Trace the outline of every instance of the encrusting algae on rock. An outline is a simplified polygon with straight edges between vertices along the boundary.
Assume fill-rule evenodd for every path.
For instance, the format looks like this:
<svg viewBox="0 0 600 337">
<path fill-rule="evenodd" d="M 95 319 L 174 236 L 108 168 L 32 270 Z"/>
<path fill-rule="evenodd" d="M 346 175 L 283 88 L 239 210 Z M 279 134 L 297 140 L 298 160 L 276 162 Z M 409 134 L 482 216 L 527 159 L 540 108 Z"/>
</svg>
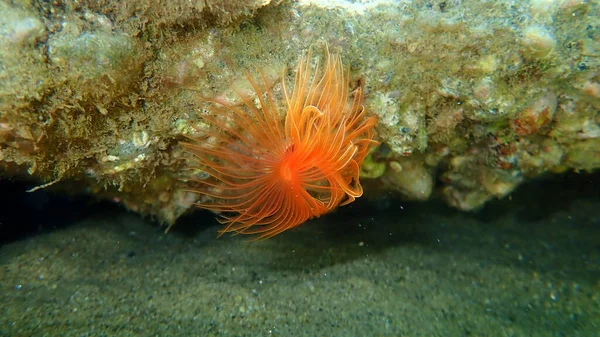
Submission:
<svg viewBox="0 0 600 337">
<path fill-rule="evenodd" d="M 247 77 L 257 98 L 253 100 L 237 92 L 243 103 L 242 107 L 232 105 L 221 99 L 208 100 L 213 106 L 201 117 L 212 126 L 183 146 L 196 157 L 198 168 L 210 176 L 206 179 L 194 179 L 197 185 L 193 191 L 211 197 L 211 202 L 197 203 L 199 207 L 221 213 L 220 221 L 226 226 L 219 233 L 257 234 L 257 239 L 266 239 L 353 201 L 363 193 L 359 180 L 359 169 L 370 149 L 378 143 L 373 139 L 374 117 L 367 117 L 363 103 L 363 93 L 360 85 L 350 94 L 348 76 L 342 65 L 340 57 L 327 52 L 325 66 L 321 75 L 318 63 L 313 73 L 310 64 L 310 53 L 300 60 L 292 93 L 282 81 L 286 110 L 284 119 L 270 89 L 263 90 L 257 82 Z M 261 73 L 263 81 L 268 88 L 266 77 Z"/>
</svg>

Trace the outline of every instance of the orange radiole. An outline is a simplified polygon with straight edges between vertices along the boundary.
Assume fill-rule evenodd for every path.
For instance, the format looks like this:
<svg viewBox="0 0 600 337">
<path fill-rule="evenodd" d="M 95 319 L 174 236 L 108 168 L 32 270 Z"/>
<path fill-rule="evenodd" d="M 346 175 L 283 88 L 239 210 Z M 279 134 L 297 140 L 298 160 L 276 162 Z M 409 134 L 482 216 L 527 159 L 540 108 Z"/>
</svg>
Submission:
<svg viewBox="0 0 600 337">
<path fill-rule="evenodd" d="M 367 116 L 363 103 L 363 94 L 361 86 L 350 93 L 348 74 L 343 68 L 340 57 L 327 52 L 324 68 L 321 73 L 318 62 L 313 71 L 310 65 L 310 53 L 300 59 L 292 93 L 282 82 L 285 101 L 285 118 L 270 89 L 262 90 L 256 81 L 247 78 L 256 94 L 256 100 L 238 93 L 244 105 L 234 106 L 220 100 L 208 100 L 211 104 L 210 111 L 201 117 L 211 125 L 202 135 L 182 144 L 197 160 L 198 168 L 208 174 L 210 178 L 194 180 L 198 185 L 193 191 L 210 197 L 211 202 L 197 203 L 199 207 L 220 213 L 220 220 L 225 226 L 219 233 L 255 234 L 257 239 L 266 239 L 353 201 L 363 193 L 359 180 L 359 168 L 371 148 L 378 143 L 372 139 L 376 118 Z M 268 89 L 266 78 L 262 75 L 262 80 Z"/>
</svg>

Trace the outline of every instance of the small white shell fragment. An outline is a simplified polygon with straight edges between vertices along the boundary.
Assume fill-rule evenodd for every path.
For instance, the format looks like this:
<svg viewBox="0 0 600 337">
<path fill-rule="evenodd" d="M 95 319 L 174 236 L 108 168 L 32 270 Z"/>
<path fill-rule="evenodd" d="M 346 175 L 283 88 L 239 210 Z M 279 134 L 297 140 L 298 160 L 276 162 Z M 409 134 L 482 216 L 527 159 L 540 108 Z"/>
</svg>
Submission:
<svg viewBox="0 0 600 337">
<path fill-rule="evenodd" d="M 140 148 L 144 148 L 148 147 L 149 143 L 149 136 L 147 132 L 146 131 L 142 131 L 140 132 L 136 132 L 133 134 L 132 141 L 135 147 Z"/>
<path fill-rule="evenodd" d="M 526 28 L 523 32 L 521 43 L 525 50 L 525 57 L 532 58 L 544 58 L 552 52 L 556 45 L 556 40 L 550 31 L 545 26 L 534 25 Z"/>
</svg>

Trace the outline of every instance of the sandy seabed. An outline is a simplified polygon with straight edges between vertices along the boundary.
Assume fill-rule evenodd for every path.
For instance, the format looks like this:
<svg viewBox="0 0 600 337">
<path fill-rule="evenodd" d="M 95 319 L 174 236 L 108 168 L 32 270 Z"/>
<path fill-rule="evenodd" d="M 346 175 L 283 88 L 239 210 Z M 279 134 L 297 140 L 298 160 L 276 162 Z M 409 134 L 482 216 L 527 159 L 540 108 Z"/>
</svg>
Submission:
<svg viewBox="0 0 600 337">
<path fill-rule="evenodd" d="M 182 220 L 168 235 L 155 224 L 112 206 L 61 228 L 25 236 L 0 246 L 0 336 L 415 336 L 596 336 L 600 328 L 600 198 L 571 196 L 551 189 L 532 199 L 527 194 L 491 204 L 478 214 L 461 213 L 436 203 L 416 204 L 391 201 L 393 206 L 386 209 L 359 202 L 269 240 L 250 243 L 245 236 L 214 238 L 219 227 L 210 214 L 197 214 Z"/>
</svg>

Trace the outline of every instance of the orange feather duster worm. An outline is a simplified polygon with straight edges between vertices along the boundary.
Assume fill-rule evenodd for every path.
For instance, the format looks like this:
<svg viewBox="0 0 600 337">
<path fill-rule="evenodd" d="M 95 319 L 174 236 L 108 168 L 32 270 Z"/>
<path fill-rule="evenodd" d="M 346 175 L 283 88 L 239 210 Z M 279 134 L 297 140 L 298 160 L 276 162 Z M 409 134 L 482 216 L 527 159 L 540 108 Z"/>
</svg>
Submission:
<svg viewBox="0 0 600 337">
<path fill-rule="evenodd" d="M 243 102 L 242 106 L 230 105 L 221 100 L 209 100 L 212 104 L 210 111 L 203 118 L 212 125 L 203 135 L 183 144 L 196 158 L 200 169 L 209 174 L 209 178 L 196 180 L 198 187 L 193 191 L 211 197 L 211 202 L 198 204 L 196 206 L 221 213 L 220 222 L 226 226 L 219 233 L 257 234 L 256 239 L 266 239 L 353 201 L 363 193 L 359 180 L 359 168 L 371 148 L 378 143 L 372 139 L 376 119 L 366 115 L 361 87 L 349 92 L 348 73 L 343 69 L 340 57 L 327 53 L 325 65 L 321 74 L 318 63 L 312 72 L 309 54 L 300 60 L 292 93 L 282 83 L 285 100 L 285 119 L 281 113 L 270 89 L 262 90 L 255 80 L 248 79 L 258 97 L 254 100 L 238 93 Z M 264 75 L 261 79 L 267 84 Z"/>
</svg>

